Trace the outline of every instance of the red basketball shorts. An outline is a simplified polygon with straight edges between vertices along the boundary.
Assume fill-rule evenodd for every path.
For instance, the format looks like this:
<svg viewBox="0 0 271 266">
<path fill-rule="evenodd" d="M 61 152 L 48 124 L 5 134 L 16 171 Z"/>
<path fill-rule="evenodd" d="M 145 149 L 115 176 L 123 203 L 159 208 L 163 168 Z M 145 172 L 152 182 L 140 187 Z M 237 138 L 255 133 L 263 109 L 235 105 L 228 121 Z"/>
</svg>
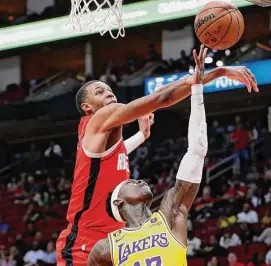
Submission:
<svg viewBox="0 0 271 266">
<path fill-rule="evenodd" d="M 68 228 L 61 232 L 56 244 L 57 262 L 57 266 L 86 266 L 87 264 L 88 256 L 90 252 L 96 243 L 101 239 L 106 238 L 106 234 L 104 234 L 93 232 L 78 230 L 78 227 L 73 226 L 69 225 Z"/>
</svg>

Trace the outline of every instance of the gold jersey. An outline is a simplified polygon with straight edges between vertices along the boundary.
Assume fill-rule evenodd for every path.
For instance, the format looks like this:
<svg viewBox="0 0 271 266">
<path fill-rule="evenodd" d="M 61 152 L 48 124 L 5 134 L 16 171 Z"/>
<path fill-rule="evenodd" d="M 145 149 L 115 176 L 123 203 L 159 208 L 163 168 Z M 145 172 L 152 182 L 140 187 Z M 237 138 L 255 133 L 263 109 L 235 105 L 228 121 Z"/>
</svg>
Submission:
<svg viewBox="0 0 271 266">
<path fill-rule="evenodd" d="M 121 229 L 109 234 L 110 249 L 112 261 L 114 266 L 187 266 L 186 253 L 186 247 L 180 243 L 178 241 L 173 235 L 165 217 L 161 211 L 152 214 L 152 216 L 140 227 L 135 229 L 125 228 Z"/>
</svg>

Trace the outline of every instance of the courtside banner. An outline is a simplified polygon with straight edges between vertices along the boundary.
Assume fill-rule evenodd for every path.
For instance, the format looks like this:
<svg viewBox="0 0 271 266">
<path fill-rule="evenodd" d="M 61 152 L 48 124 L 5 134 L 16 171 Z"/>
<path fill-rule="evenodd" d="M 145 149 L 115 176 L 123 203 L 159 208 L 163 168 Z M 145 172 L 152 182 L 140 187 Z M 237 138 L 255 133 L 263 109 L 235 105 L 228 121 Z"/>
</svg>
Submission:
<svg viewBox="0 0 271 266">
<path fill-rule="evenodd" d="M 41 21 L 3 28 L 0 29 L 0 51 L 48 42 L 64 39 L 67 39 L 92 34 L 88 31 L 74 30 L 72 26 L 68 24 L 68 16 L 58 18 L 45 20 Z M 138 3 L 123 5 L 123 15 L 125 28 L 154 23 L 157 22 L 171 20 L 195 15 L 202 7 L 206 3 L 210 0 L 204 0 L 200 1 L 196 0 L 177 0 L 173 1 L 165 0 L 154 0 Z M 251 3 L 244 0 L 223 0 L 236 6 L 241 7 L 252 5 Z M 92 32 L 97 34 L 98 31 Z"/>
<path fill-rule="evenodd" d="M 271 84 L 271 60 L 265 60 L 242 64 L 252 71 L 256 78 L 259 85 Z M 145 79 L 145 95 L 148 95 L 152 93 L 161 86 L 180 79 L 190 73 L 186 72 L 187 73 L 178 73 L 170 75 L 155 77 Z M 204 86 L 204 92 L 207 93 L 232 90 L 244 87 L 245 86 L 237 81 L 231 80 L 225 77 L 220 78 L 215 80 Z"/>
</svg>

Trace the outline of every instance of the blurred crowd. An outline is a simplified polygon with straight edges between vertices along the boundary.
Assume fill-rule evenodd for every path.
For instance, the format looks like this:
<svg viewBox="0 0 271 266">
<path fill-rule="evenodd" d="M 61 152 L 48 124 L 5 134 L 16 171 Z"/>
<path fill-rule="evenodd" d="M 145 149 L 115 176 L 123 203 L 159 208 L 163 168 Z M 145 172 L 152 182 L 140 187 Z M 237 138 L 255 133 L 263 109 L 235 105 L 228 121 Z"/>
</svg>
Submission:
<svg viewBox="0 0 271 266">
<path fill-rule="evenodd" d="M 208 184 L 204 183 L 190 213 L 188 225 L 188 237 L 187 254 L 190 259 L 188 265 L 200 265 L 261 266 L 271 265 L 271 212 L 270 208 L 271 200 L 271 158 L 265 158 L 254 155 L 254 146 L 262 137 L 265 130 L 258 125 L 251 126 L 243 123 L 241 117 L 236 115 L 235 122 L 231 125 L 219 125 L 219 121 L 214 121 L 209 130 L 209 151 L 205 164 L 204 175 L 206 170 L 230 154 L 234 154 L 234 169 Z M 63 154 L 62 147 L 52 140 L 44 151 L 38 150 L 33 143 L 28 151 L 13 154 L 15 160 L 20 162 L 24 161 L 23 167 L 19 166 L 17 173 L 9 177 L 1 187 L 0 196 L 1 205 L 0 210 L 0 266 L 41 265 L 55 265 L 56 261 L 55 248 L 55 242 L 59 233 L 65 226 L 65 213 L 69 200 L 72 178 L 66 175 L 63 163 Z M 136 150 L 131 157 L 131 172 L 134 179 L 143 179 L 151 185 L 155 197 L 153 208 L 157 207 L 159 202 L 158 198 L 174 184 L 176 172 L 187 145 L 187 137 L 181 137 L 177 139 L 167 139 L 158 146 L 148 141 Z"/>
<path fill-rule="evenodd" d="M 233 124 L 221 125 L 216 120 L 209 128 L 209 152 L 205 163 L 204 176 L 206 170 L 222 160 L 229 155 L 234 154 L 233 160 L 234 164 L 233 170 L 226 173 L 208 184 L 204 181 L 189 216 L 187 254 L 189 258 L 189 265 L 229 266 L 261 266 L 271 265 L 271 223 L 271 159 L 254 154 L 254 145 L 263 137 L 265 130 L 261 126 L 256 124 L 252 126 L 244 121 L 237 115 Z M 51 141 L 46 149 L 41 151 L 33 143 L 28 151 L 13 153 L 14 159 L 23 164 L 19 164 L 17 172 L 10 176 L 1 187 L 0 194 L 0 266 L 41 265 L 55 265 L 56 261 L 55 248 L 55 242 L 60 232 L 66 226 L 65 214 L 69 199 L 72 177 L 67 176 L 63 162 L 63 149 L 57 142 Z M 179 163 L 187 148 L 187 137 L 181 137 L 177 139 L 167 139 L 158 146 L 148 141 L 136 150 L 130 158 L 132 178 L 143 179 L 151 185 L 154 195 L 154 210 L 159 204 L 159 200 L 165 191 L 174 184 L 175 176 Z"/>
</svg>

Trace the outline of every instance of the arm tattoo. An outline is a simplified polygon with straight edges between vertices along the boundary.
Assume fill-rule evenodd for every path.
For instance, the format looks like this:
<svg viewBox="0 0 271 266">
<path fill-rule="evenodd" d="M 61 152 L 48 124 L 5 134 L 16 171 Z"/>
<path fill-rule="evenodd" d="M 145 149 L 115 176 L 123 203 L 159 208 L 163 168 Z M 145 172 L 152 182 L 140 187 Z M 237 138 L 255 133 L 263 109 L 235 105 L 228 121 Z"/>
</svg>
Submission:
<svg viewBox="0 0 271 266">
<path fill-rule="evenodd" d="M 90 253 L 88 259 L 88 266 L 112 266 L 109 241 L 108 239 L 105 239 L 98 241 Z"/>
<path fill-rule="evenodd" d="M 163 199 L 160 208 L 165 215 L 167 217 L 168 217 L 169 222 L 173 221 L 180 212 L 186 217 L 187 217 L 187 215 L 190 210 L 195 198 L 199 190 L 200 184 L 192 183 L 186 181 L 180 180 L 176 180 L 175 186 L 169 190 Z"/>
<path fill-rule="evenodd" d="M 188 212 L 189 211 L 190 211 L 192 205 L 199 190 L 200 184 L 192 183 L 185 181 L 181 180 L 177 180 L 175 185 L 174 188 L 174 195 L 173 204 L 177 206 L 172 206 L 175 208 L 179 208 L 179 207 L 181 204 L 185 206 Z"/>
</svg>

